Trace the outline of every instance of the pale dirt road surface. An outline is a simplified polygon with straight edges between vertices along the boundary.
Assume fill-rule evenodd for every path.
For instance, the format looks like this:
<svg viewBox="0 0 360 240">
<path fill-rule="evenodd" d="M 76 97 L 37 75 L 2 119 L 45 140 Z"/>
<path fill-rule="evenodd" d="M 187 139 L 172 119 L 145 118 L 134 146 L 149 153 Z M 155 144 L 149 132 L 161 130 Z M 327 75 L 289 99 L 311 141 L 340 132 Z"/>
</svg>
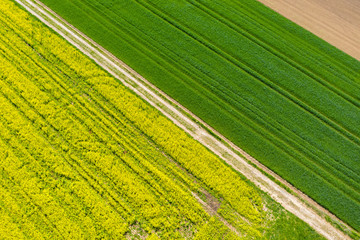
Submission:
<svg viewBox="0 0 360 240">
<path fill-rule="evenodd" d="M 360 61 L 360 0 L 257 0 L 260 2 L 311 32 L 341 50 Z"/>
<path fill-rule="evenodd" d="M 328 222 L 310 207 L 305 204 L 297 197 L 291 194 L 277 184 L 256 168 L 254 167 L 237 152 L 242 150 L 235 146 L 224 137 L 219 134 L 216 135 L 224 141 L 221 141 L 213 137 L 208 131 L 215 132 L 203 122 L 201 121 L 202 126 L 193 119 L 200 120 L 179 104 L 158 89 L 122 62 L 68 23 L 61 18 L 37 0 L 15 0 L 32 14 L 59 34 L 115 77 L 121 81 L 126 86 L 150 104 L 155 107 L 177 125 L 221 158 L 255 184 L 262 190 L 271 196 L 274 200 L 278 202 L 286 209 L 307 223 L 319 233 L 328 239 L 349 239 L 349 237 Z"/>
</svg>

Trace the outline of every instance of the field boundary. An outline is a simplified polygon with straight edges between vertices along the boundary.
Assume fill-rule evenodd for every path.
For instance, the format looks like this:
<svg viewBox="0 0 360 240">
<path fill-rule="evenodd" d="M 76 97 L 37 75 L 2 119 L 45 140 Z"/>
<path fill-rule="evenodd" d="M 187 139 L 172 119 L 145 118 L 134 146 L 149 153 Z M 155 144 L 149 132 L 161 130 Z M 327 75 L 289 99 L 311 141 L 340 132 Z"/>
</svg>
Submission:
<svg viewBox="0 0 360 240">
<path fill-rule="evenodd" d="M 169 119 L 202 144 L 251 181 L 263 191 L 270 195 L 273 199 L 281 204 L 286 209 L 307 223 L 320 234 L 329 239 L 350 239 L 349 237 L 332 225 L 323 217 L 318 214 L 318 210 L 336 221 L 347 227 L 347 226 L 320 206 L 315 202 L 275 174 L 232 143 L 170 97 L 143 78 L 124 63 L 111 54 L 64 20 L 40 2 L 36 0 L 14 0 L 32 14 L 56 32 L 89 57 L 143 99 L 156 108 Z M 297 197 L 291 194 L 259 170 L 260 169 L 296 193 Z M 255 168 L 249 161 L 257 166 Z M 316 211 L 311 207 L 316 207 Z"/>
<path fill-rule="evenodd" d="M 287 18 L 311 32 L 322 39 L 323 39 L 342 51 L 360 61 L 360 51 L 358 47 L 360 43 L 359 39 L 360 33 L 356 24 L 360 19 L 357 14 L 360 10 L 359 5 L 354 1 L 349 0 L 337 1 L 325 1 L 321 0 L 311 1 L 306 0 L 304 1 L 280 1 L 258 0 L 261 3 Z"/>
</svg>

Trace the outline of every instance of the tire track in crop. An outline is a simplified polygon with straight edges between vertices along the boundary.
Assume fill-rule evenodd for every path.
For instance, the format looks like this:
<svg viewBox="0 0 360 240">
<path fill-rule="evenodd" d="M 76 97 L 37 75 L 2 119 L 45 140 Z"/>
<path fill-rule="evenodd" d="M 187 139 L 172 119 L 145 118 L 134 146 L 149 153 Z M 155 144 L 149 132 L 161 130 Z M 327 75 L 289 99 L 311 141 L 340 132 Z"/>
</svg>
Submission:
<svg viewBox="0 0 360 240">
<path fill-rule="evenodd" d="M 224 59 L 230 63 L 238 67 L 244 71 L 256 80 L 261 82 L 265 85 L 270 88 L 274 91 L 286 98 L 294 104 L 299 106 L 304 110 L 308 112 L 334 130 L 345 137 L 352 142 L 359 146 L 360 146 L 360 138 L 355 134 L 351 131 L 340 124 L 327 117 L 317 110 L 303 102 L 299 98 L 293 94 L 287 91 L 282 86 L 275 84 L 270 80 L 266 77 L 259 73 L 254 69 L 250 66 L 238 60 L 230 54 L 224 52 L 216 46 L 212 44 L 210 40 L 198 35 L 187 27 L 179 25 L 177 22 L 165 13 L 161 12 L 161 10 L 157 9 L 154 4 L 150 3 L 141 3 L 145 7 L 154 14 L 161 18 L 182 32 L 216 53 Z M 136 1 L 140 3 L 141 0 Z"/>
<path fill-rule="evenodd" d="M 50 76 L 52 75 L 47 71 L 51 71 L 50 70 L 43 68 L 46 66 L 42 65 L 40 66 L 39 64 L 34 61 L 31 57 L 27 56 L 27 54 L 23 52 L 22 52 L 17 55 L 19 56 L 26 56 L 30 58 L 28 60 L 32 62 L 36 65 L 35 69 L 37 67 L 41 69 L 47 74 Z M 21 95 L 19 95 L 19 92 L 15 90 L 15 92 L 17 92 L 19 97 L 22 98 L 23 101 L 26 102 L 31 106 L 31 105 L 24 97 L 23 99 Z M 24 74 L 25 73 L 30 74 L 25 69 L 21 68 L 18 69 Z M 36 77 L 32 75 L 27 75 L 29 79 L 35 79 Z M 21 66 L 21 62 L 17 63 L 19 64 L 15 64 L 17 68 L 18 67 Z M 88 117 L 93 117 L 96 115 L 89 114 Z M 81 120 L 78 118 L 76 119 L 80 120 L 78 121 L 83 123 L 83 120 Z M 54 128 L 48 121 L 47 123 L 49 124 Z M 44 116 L 40 114 L 41 117 L 45 117 Z M 39 87 L 42 85 L 36 85 Z M 79 104 L 79 105 L 81 109 L 81 104 Z M 50 78 L 54 80 L 51 76 Z M 74 114 L 73 116 L 76 118 L 76 117 Z M 13 62 L 13 61 L 14 60 L 10 61 Z M 26 113 L 24 112 L 23 112 L 24 114 Z M 60 105 L 62 105 L 61 103 Z M 8 99 L 9 101 L 9 98 Z"/>
<path fill-rule="evenodd" d="M 2 140 L 11 151 L 14 156 L 16 156 L 19 161 L 26 159 L 27 162 L 23 163 L 21 169 L 30 165 L 35 164 L 40 164 L 39 169 L 31 168 L 33 169 L 26 168 L 26 171 L 31 175 L 35 175 L 38 184 L 42 183 L 49 187 L 49 183 L 44 180 L 43 178 L 39 177 L 43 173 L 48 176 L 52 179 L 51 175 L 51 170 L 49 165 L 44 166 L 44 163 L 41 164 L 40 161 L 43 162 L 43 159 L 35 159 L 35 156 L 38 157 L 37 153 L 30 150 L 29 147 L 24 147 L 23 142 L 19 141 L 17 136 L 12 135 L 11 142 L 5 139 L 0 135 L 0 141 Z M 66 218 L 72 214 L 73 209 L 69 209 L 69 204 L 60 199 L 52 192 L 50 192 L 51 196 L 56 202 L 66 213 Z M 81 204 L 84 209 L 90 208 L 78 199 L 81 199 L 75 194 L 76 201 Z M 0 123 L 3 128 L 8 130 L 12 132 L 13 129 Z M 72 220 L 72 224 L 77 224 L 83 231 L 83 226 L 78 224 Z M 94 218 L 93 213 L 87 213 L 93 220 Z M 41 206 L 36 204 L 33 200 L 34 205 L 41 209 Z M 99 227 L 103 229 L 103 231 L 108 232 L 101 226 Z M 26 206 L 26 204 L 21 204 L 18 206 Z M 12 192 L 13 190 L 15 195 L 16 193 L 12 186 Z M 55 222 L 51 226 L 56 227 Z M 11 181 L 15 184 L 13 177 Z M 44 218 L 48 218 L 45 213 Z M 70 181 L 76 181 L 74 178 Z M 55 186 L 51 186 L 52 190 Z M 1 118 L 2 122 L 5 120 Z M 27 191 L 21 190 L 25 193 Z M 54 230 L 58 231 L 62 233 L 57 229 Z M 64 190 L 68 192 L 68 189 Z M 44 171 L 42 170 L 47 169 Z M 17 145 L 14 144 L 17 143 Z M 71 195 L 74 196 L 74 194 Z M 39 212 L 42 213 L 42 211 Z"/>
<path fill-rule="evenodd" d="M 123 217 L 124 213 L 123 211 L 119 211 L 118 207 L 122 206 L 126 212 L 126 208 L 124 208 L 122 204 L 118 201 L 116 197 L 114 198 L 110 192 L 104 187 L 105 185 L 99 183 L 98 179 L 96 179 L 95 175 L 90 174 L 88 169 L 85 169 L 84 165 L 80 163 L 62 151 L 62 155 L 68 156 L 63 158 L 68 165 L 75 171 L 85 180 L 94 191 L 99 192 L 97 193 L 102 192 L 107 193 L 116 203 L 116 207 L 114 204 L 110 203 L 110 204 L 113 208 L 119 215 Z M 30 122 L 32 122 L 26 115 L 24 111 L 20 110 L 18 105 L 17 105 L 10 100 L 10 98 L 2 94 L 14 107 L 14 110 L 17 111 L 25 118 Z M 33 111 L 37 113 L 40 118 L 56 131 L 54 127 L 48 122 L 46 120 L 37 110 L 33 108 Z M 19 96 L 21 99 L 23 103 L 29 104 L 26 99 L 25 99 L 20 96 Z M 42 136 L 45 141 L 49 143 L 51 145 L 45 137 L 43 137 L 47 133 L 41 133 L 40 136 Z M 32 105 L 27 105 L 27 107 L 31 106 Z M 105 195 L 105 200 L 107 199 Z"/>
<path fill-rule="evenodd" d="M 17 199 L 17 201 L 24 203 L 19 205 L 27 206 L 26 202 L 27 203 L 29 203 L 34 206 L 39 214 L 38 214 L 45 224 L 54 230 L 61 239 L 65 239 L 64 235 L 61 232 L 53 222 L 46 215 L 42 209 L 40 205 L 38 205 L 30 195 L 30 194 L 23 190 L 21 188 L 18 184 L 14 182 L 12 177 L 7 174 L 2 168 L 0 171 L 2 176 L 0 177 L 7 182 L 4 185 L 1 181 L 0 184 L 2 188 L 7 189 L 6 185 L 8 186 L 12 186 L 10 191 L 11 191 L 12 196 Z"/>
<path fill-rule="evenodd" d="M 62 25 L 59 29 L 52 24 L 60 24 L 56 23 L 60 19 L 54 20 L 48 15 L 44 12 L 39 12 L 39 7 L 42 11 L 46 10 L 38 5 L 32 6 L 33 2 L 26 1 L 22 1 L 18 0 L 17 2 L 21 4 L 31 12 L 39 17 L 43 21 L 48 24 L 53 28 L 57 30 L 60 34 L 77 46 L 88 55 L 92 56 L 88 50 L 89 48 L 93 48 L 94 45 L 90 46 L 88 40 L 84 38 L 80 39 L 78 34 L 77 38 L 70 34 L 75 34 L 74 32 L 70 32 L 67 30 L 65 30 L 69 32 L 62 32 L 64 27 L 66 26 Z M 326 225 L 324 221 L 316 218 L 316 214 L 311 216 L 301 217 L 301 215 L 307 213 L 303 210 L 308 208 L 304 206 L 304 209 L 300 212 L 292 210 L 291 211 L 304 220 L 312 225 L 315 229 L 323 234 L 329 238 L 336 238 L 337 235 L 339 239 L 346 239 L 346 236 L 345 236 L 330 226 L 326 227 L 326 231 L 325 229 L 318 226 L 322 226 Z M 199 140 L 209 147 L 209 145 L 203 141 L 204 137 L 201 137 L 198 133 L 194 135 L 194 132 L 192 131 L 193 127 L 185 127 L 192 122 L 181 118 L 177 120 L 176 116 L 179 112 L 175 111 L 176 110 L 168 105 L 164 105 L 170 108 L 173 112 L 170 114 L 158 106 L 158 109 L 161 111 L 176 123 L 193 136 L 197 136 Z M 267 192 L 271 191 L 274 195 L 272 196 L 279 201 L 289 210 L 291 203 L 295 203 L 292 201 L 297 201 L 288 196 L 293 200 L 291 201 L 280 201 L 279 196 L 281 195 L 276 195 L 282 191 L 279 192 L 267 189 L 265 186 L 260 183 L 260 179 L 250 177 L 251 175 L 255 176 L 256 170 L 247 173 L 245 169 L 240 170 L 239 168 L 235 167 L 238 170 L 243 173 L 252 180 L 256 182 L 261 188 Z M 112 69 L 116 69 L 109 65 L 105 64 L 110 59 L 106 59 L 98 60 L 105 55 L 100 55 L 99 58 L 92 58 L 96 61 L 106 69 L 112 73 L 114 73 Z M 139 93 L 140 89 L 132 87 L 133 90 L 139 94 L 149 101 L 151 96 L 154 102 L 155 98 L 156 99 L 161 102 L 164 100 L 161 100 L 155 95 L 152 96 L 148 94 L 142 95 L 146 93 Z M 133 79 L 129 74 L 124 74 L 131 79 L 136 83 L 138 80 Z M 313 223 L 315 222 L 311 222 L 315 219 L 320 220 L 317 225 Z M 273 182 L 268 187 L 272 186 L 272 188 L 276 186 Z M 128 82 L 124 82 L 126 86 L 131 86 Z M 223 155 L 217 151 L 213 149 L 218 154 L 221 156 Z M 95 54 L 94 49 L 93 49 L 91 54 Z M 51 25 L 48 21 L 54 21 Z M 97 48 L 95 51 L 101 50 L 101 48 Z M 281 193 L 287 195 L 286 191 Z M 218 146 L 223 146 L 221 142 Z M 115 76 L 119 76 L 118 74 L 114 74 Z M 120 80 L 125 81 L 121 77 Z M 199 127 L 195 127 L 195 129 L 199 129 Z M 208 142 L 211 138 L 211 137 L 206 141 Z M 152 105 L 158 105 L 153 103 L 152 103 Z M 99 53 L 101 54 L 107 54 L 106 53 Z M 82 46 L 80 48 L 79 44 Z M 46 17 L 46 20 L 43 18 Z M 205 132 L 202 133 L 205 134 Z"/>
<path fill-rule="evenodd" d="M 357 107 L 360 107 L 360 101 L 352 96 L 347 92 L 335 85 L 327 81 L 323 77 L 318 75 L 309 69 L 302 66 L 297 62 L 293 60 L 284 54 L 284 52 L 281 52 L 269 45 L 261 39 L 257 37 L 246 31 L 244 31 L 235 24 L 230 19 L 225 16 L 218 13 L 215 9 L 211 9 L 200 1 L 199 2 L 190 0 L 186 1 L 190 3 L 202 11 L 225 25 L 235 31 L 241 35 L 254 42 L 260 46 L 264 49 L 285 62 L 294 68 L 303 73 L 309 77 L 315 80 L 323 86 L 340 96 L 345 100 Z"/>
</svg>

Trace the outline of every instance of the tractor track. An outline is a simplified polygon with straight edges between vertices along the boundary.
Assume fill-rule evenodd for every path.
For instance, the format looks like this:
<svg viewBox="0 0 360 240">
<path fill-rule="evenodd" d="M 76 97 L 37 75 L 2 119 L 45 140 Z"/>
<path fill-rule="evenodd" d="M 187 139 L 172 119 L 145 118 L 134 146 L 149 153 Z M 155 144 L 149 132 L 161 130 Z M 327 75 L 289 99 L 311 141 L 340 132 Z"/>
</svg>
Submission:
<svg viewBox="0 0 360 240">
<path fill-rule="evenodd" d="M 301 219 L 308 224 L 320 234 L 329 239 L 349 239 L 351 238 L 328 222 L 319 212 L 324 213 L 339 222 L 341 222 L 315 202 L 285 181 L 228 140 L 170 97 L 150 83 L 125 64 L 60 17 L 53 11 L 37 0 L 14 0 L 32 14 L 60 35 L 116 78 L 143 99 L 156 108 L 178 126 L 202 144 L 251 181 L 263 191 L 269 195 L 286 209 Z M 280 186 L 259 170 L 260 169 L 266 172 L 296 193 L 296 196 L 290 193 Z M 216 138 L 208 132 L 215 134 Z M 252 162 L 256 167 L 248 162 Z"/>
</svg>

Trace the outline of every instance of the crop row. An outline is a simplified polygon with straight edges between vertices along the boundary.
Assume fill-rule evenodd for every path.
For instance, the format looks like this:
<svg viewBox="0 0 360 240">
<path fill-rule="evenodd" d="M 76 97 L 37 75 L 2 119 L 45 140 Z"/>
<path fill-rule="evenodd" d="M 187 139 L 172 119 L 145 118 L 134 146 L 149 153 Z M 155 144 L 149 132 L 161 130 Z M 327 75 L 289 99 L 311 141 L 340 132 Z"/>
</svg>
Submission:
<svg viewBox="0 0 360 240">
<path fill-rule="evenodd" d="M 52 8 L 76 26 L 194 113 L 253 156 L 355 228 L 360 226 L 359 220 L 353 213 L 354 209 L 360 212 L 360 166 L 358 162 L 360 154 L 360 109 L 360 63 L 254 1 L 202 1 L 182 0 L 172 4 L 165 0 L 149 1 L 143 0 L 105 3 L 92 0 L 65 1 L 43 0 Z"/>
</svg>

